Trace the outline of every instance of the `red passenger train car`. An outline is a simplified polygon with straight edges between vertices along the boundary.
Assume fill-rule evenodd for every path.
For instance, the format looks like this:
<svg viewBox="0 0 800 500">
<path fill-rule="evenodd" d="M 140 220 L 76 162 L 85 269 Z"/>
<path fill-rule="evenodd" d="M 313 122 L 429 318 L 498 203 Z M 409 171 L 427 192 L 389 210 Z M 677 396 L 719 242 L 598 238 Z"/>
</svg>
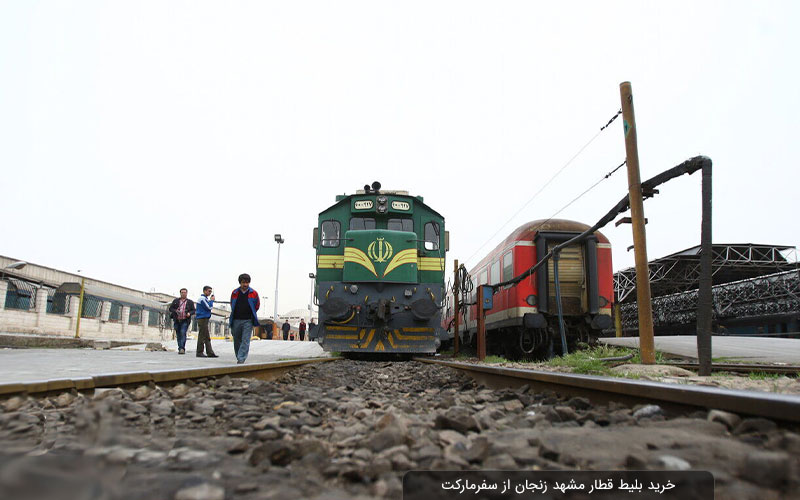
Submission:
<svg viewBox="0 0 800 500">
<path fill-rule="evenodd" d="M 511 359 L 523 357 L 548 358 L 561 349 L 552 258 L 545 266 L 515 285 L 504 286 L 493 295 L 493 308 L 486 311 L 487 352 L 501 354 Z M 582 241 L 564 248 L 560 253 L 558 268 L 562 308 L 568 347 L 579 341 L 587 342 L 597 337 L 600 331 L 612 326 L 613 277 L 611 247 L 607 238 L 599 231 Z M 589 229 L 589 225 L 569 220 L 552 219 L 532 221 L 519 227 L 469 271 L 474 287 L 469 303 L 474 304 L 478 285 L 501 283 L 521 274 L 543 258 L 551 248 Z M 462 343 L 475 345 L 477 305 L 470 305 L 466 317 L 460 319 L 460 338 Z M 452 317 L 452 310 L 447 316 Z"/>
</svg>

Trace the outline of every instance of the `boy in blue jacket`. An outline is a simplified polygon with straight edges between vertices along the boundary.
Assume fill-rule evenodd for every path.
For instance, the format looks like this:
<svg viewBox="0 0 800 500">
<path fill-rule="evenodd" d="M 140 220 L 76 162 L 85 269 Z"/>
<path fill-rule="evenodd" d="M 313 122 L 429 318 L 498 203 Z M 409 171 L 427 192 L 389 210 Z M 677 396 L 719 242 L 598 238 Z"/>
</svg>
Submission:
<svg viewBox="0 0 800 500">
<path fill-rule="evenodd" d="M 238 364 L 243 364 L 248 356 L 250 340 L 252 336 L 253 327 L 259 326 L 257 315 L 257 311 L 260 307 L 260 300 L 257 292 L 248 286 L 251 280 L 249 275 L 245 273 L 240 275 L 238 279 L 240 287 L 232 291 L 231 298 L 231 306 L 232 312 L 230 318 L 230 323 L 234 344 L 234 350 Z"/>
<path fill-rule="evenodd" d="M 196 306 L 196 317 L 199 331 L 198 335 L 196 357 L 205 357 L 214 358 L 218 357 L 214 352 L 212 348 L 209 329 L 208 326 L 215 297 L 214 298 L 212 287 L 208 286 L 204 286 L 203 293 L 198 300 Z"/>
</svg>

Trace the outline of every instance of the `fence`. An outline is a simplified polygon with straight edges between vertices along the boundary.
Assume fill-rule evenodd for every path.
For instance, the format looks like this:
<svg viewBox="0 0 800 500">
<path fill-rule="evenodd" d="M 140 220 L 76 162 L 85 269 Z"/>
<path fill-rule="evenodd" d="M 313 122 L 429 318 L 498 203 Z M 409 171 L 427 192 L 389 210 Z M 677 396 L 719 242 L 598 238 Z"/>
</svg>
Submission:
<svg viewBox="0 0 800 500">
<path fill-rule="evenodd" d="M 9 309 L 28 310 L 33 310 L 35 306 L 37 291 L 37 287 L 30 283 L 24 281 L 13 279 L 8 279 L 8 287 L 5 299 L 5 308 Z"/>
<path fill-rule="evenodd" d="M 100 317 L 101 313 L 102 300 L 100 298 L 90 295 L 84 295 L 82 308 L 81 313 L 81 317 L 91 319 Z"/>
</svg>

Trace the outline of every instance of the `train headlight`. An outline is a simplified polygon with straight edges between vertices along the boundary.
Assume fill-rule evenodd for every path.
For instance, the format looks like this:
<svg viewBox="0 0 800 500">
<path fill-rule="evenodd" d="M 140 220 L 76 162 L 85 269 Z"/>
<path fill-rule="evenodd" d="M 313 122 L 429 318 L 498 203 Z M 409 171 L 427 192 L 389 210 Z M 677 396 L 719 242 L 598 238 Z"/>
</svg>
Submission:
<svg viewBox="0 0 800 500">
<path fill-rule="evenodd" d="M 349 289 L 349 291 L 353 294 L 357 294 L 358 290 L 358 286 L 356 284 L 352 284 Z"/>
<path fill-rule="evenodd" d="M 605 297 L 603 296 L 599 296 L 599 300 L 598 301 L 600 309 L 605 307 L 609 304 L 609 300 Z"/>
<path fill-rule="evenodd" d="M 382 214 L 387 212 L 388 208 L 387 203 L 388 205 L 388 199 L 385 195 L 381 195 L 376 197 L 377 205 L 377 212 Z"/>
<path fill-rule="evenodd" d="M 537 305 L 537 296 L 535 295 L 529 295 L 526 299 L 526 303 L 531 306 L 534 307 Z"/>
<path fill-rule="evenodd" d="M 410 289 L 405 289 L 404 294 L 404 295 L 406 298 L 410 298 L 413 294 L 413 291 Z"/>
</svg>

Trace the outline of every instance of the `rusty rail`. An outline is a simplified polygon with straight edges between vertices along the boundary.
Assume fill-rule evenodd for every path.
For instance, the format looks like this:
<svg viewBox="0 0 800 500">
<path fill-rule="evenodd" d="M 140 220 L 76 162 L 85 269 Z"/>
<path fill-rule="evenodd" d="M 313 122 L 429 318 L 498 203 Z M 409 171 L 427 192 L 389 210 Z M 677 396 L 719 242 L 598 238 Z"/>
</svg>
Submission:
<svg viewBox="0 0 800 500">
<path fill-rule="evenodd" d="M 494 387 L 510 387 L 528 385 L 537 390 L 550 390 L 558 393 L 586 397 L 595 402 L 616 401 L 635 404 L 656 402 L 672 409 L 702 408 L 715 409 L 791 422 L 800 422 L 800 396 L 714 388 L 700 386 L 654 382 L 629 379 L 499 367 L 432 359 L 419 357 L 417 361 L 438 364 L 461 370 L 477 380 Z"/>
</svg>

